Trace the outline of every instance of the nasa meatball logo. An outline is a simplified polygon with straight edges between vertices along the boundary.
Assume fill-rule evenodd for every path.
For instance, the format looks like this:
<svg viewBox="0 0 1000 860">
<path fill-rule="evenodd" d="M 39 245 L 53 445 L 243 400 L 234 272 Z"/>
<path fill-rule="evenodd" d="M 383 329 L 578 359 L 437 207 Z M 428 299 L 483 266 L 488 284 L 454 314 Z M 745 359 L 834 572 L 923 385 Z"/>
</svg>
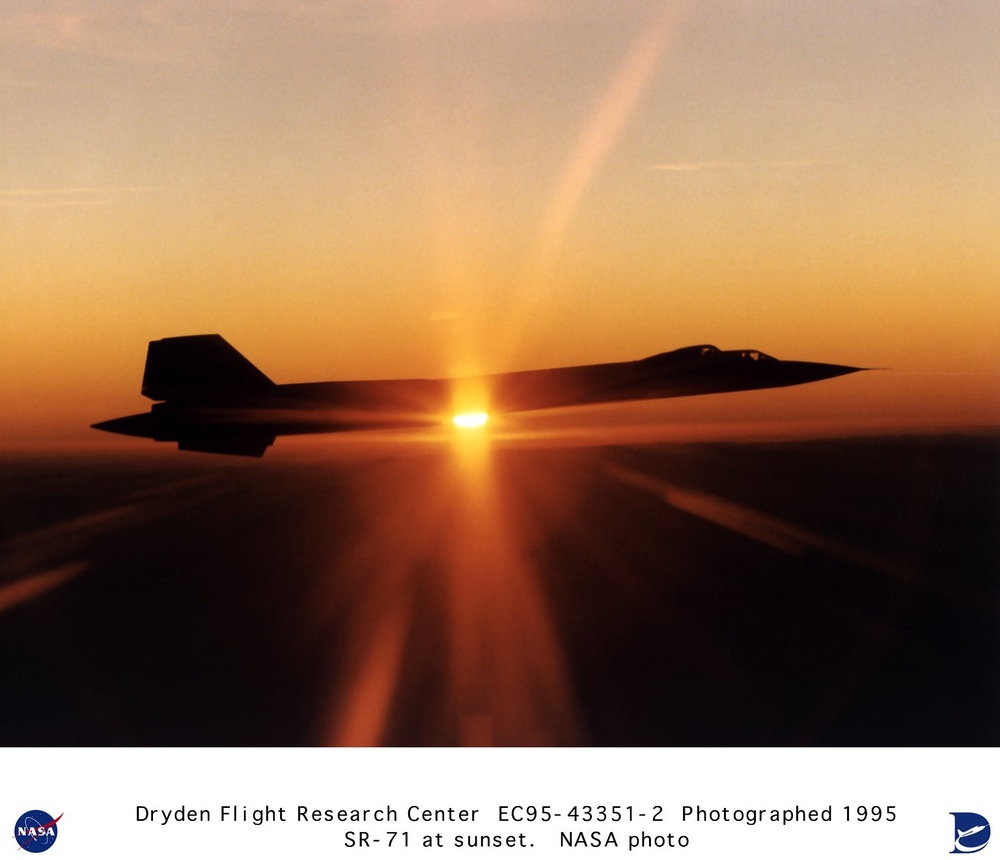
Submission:
<svg viewBox="0 0 1000 860">
<path fill-rule="evenodd" d="M 46 851 L 54 845 L 58 834 L 57 824 L 62 814 L 55 818 L 42 810 L 31 810 L 21 815 L 17 820 L 14 827 L 14 838 L 20 848 L 31 853 L 40 853 Z"/>
</svg>

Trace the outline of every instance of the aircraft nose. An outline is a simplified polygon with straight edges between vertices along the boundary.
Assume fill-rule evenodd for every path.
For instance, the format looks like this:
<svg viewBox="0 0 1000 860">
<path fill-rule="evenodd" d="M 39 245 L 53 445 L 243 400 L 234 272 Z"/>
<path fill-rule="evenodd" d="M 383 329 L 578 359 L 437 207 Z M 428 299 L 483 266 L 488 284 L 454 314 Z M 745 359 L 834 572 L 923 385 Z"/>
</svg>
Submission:
<svg viewBox="0 0 1000 860">
<path fill-rule="evenodd" d="M 802 382 L 823 380 L 857 372 L 867 369 L 858 367 L 814 362 L 782 362 L 783 364 L 790 365 L 789 369 L 799 377 Z"/>
<path fill-rule="evenodd" d="M 119 434 L 149 438 L 154 438 L 153 417 L 151 413 L 141 413 L 135 415 L 127 416 L 93 424 L 91 428 Z"/>
</svg>

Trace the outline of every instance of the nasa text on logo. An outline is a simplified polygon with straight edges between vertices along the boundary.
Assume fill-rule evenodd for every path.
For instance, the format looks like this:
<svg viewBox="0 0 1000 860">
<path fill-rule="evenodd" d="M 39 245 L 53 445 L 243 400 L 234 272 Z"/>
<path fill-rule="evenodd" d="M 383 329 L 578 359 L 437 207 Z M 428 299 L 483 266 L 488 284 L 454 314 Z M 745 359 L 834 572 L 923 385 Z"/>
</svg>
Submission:
<svg viewBox="0 0 1000 860">
<path fill-rule="evenodd" d="M 58 833 L 57 823 L 61 819 L 62 813 L 57 818 L 41 810 L 31 810 L 21 815 L 16 821 L 14 829 L 14 838 L 20 849 L 33 853 L 41 853 L 52 847 L 56 840 Z"/>
<path fill-rule="evenodd" d="M 988 820 L 979 814 L 968 812 L 951 812 L 954 819 L 954 849 L 949 853 L 974 853 L 980 851 L 986 847 L 990 838 L 990 826 Z"/>
</svg>

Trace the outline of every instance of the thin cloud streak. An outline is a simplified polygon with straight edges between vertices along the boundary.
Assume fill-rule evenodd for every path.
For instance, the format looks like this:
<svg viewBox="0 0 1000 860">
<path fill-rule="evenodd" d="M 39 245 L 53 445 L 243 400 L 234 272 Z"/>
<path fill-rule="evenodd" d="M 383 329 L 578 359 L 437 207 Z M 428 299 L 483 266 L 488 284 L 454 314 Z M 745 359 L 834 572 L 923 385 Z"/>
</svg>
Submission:
<svg viewBox="0 0 1000 860">
<path fill-rule="evenodd" d="M 152 187 L 131 186 L 113 187 L 98 187 L 80 187 L 37 189 L 23 188 L 0 191 L 0 206 L 32 209 L 62 207 L 96 207 L 110 205 L 115 194 L 136 194 L 159 190 Z"/>
<path fill-rule="evenodd" d="M 668 172 L 692 172 L 710 170 L 743 169 L 765 167 L 810 167 L 829 162 L 818 160 L 784 160 L 782 161 L 750 162 L 740 161 L 711 161 L 664 163 L 651 166 L 653 170 Z"/>
<path fill-rule="evenodd" d="M 0 73 L 0 88 L 12 90 L 27 89 L 38 89 L 47 85 L 43 82 L 25 78 L 9 77 L 5 77 Z"/>
<path fill-rule="evenodd" d="M 192 46 L 209 46 L 209 32 L 229 42 L 240 42 L 263 29 L 279 37 L 285 32 L 305 26 L 325 36 L 391 33 L 477 27 L 505 21 L 525 21 L 560 17 L 562 11 L 525 0 L 497 0 L 471 4 L 456 0 L 347 0 L 338 4 L 309 0 L 284 5 L 265 0 L 179 2 L 167 4 L 153 2 L 115 3 L 80 0 L 68 5 L 57 0 L 15 4 L 0 21 L 0 44 L 142 64 L 182 60 L 190 54 Z"/>
<path fill-rule="evenodd" d="M 669 7 L 636 42 L 616 77 L 602 97 L 567 160 L 547 215 L 542 223 L 534 269 L 536 275 L 546 273 L 552 265 L 568 228 L 586 191 L 628 122 L 654 73 L 675 30 L 676 15 Z"/>
<path fill-rule="evenodd" d="M 9 208 L 15 208 L 37 209 L 63 207 L 65 208 L 86 207 L 97 207 L 110 205 L 111 199 L 100 199 L 98 200 L 84 200 L 38 201 L 8 200 L 0 201 L 0 205 L 6 206 Z"/>
<path fill-rule="evenodd" d="M 520 319 L 510 326 L 508 338 L 512 344 L 519 338 L 525 317 L 532 313 L 538 301 L 545 296 L 568 230 L 586 194 L 633 115 L 661 63 L 663 57 L 677 30 L 679 17 L 678 9 L 669 4 L 660 13 L 636 39 L 614 78 L 600 96 L 568 155 L 539 228 L 534 248 L 527 262 L 513 305 Z"/>
<path fill-rule="evenodd" d="M 119 193 L 136 193 L 159 190 L 155 187 L 133 186 L 111 186 L 107 187 L 93 186 L 80 186 L 76 187 L 39 189 L 28 188 L 12 189 L 0 191 L 0 198 L 17 198 L 84 195 Z"/>
</svg>

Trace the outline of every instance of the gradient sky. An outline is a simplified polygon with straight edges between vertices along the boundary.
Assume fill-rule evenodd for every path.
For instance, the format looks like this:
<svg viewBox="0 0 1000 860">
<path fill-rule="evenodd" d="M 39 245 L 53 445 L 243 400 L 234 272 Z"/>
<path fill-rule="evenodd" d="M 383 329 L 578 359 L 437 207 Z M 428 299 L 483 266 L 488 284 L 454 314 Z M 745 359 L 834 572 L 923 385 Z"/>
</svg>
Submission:
<svg viewBox="0 0 1000 860">
<path fill-rule="evenodd" d="M 631 359 L 693 343 L 759 348 L 778 357 L 892 368 L 797 389 L 663 402 L 642 415 L 666 423 L 825 422 L 842 427 L 999 425 L 1000 410 L 1000 3 L 980 2 L 730 2 L 369 0 L 283 2 L 216 0 L 6 0 L 0 23 L 0 447 L 103 441 L 87 424 L 149 407 L 138 391 L 147 340 L 219 331 L 277 382 L 453 374 Z"/>
</svg>

